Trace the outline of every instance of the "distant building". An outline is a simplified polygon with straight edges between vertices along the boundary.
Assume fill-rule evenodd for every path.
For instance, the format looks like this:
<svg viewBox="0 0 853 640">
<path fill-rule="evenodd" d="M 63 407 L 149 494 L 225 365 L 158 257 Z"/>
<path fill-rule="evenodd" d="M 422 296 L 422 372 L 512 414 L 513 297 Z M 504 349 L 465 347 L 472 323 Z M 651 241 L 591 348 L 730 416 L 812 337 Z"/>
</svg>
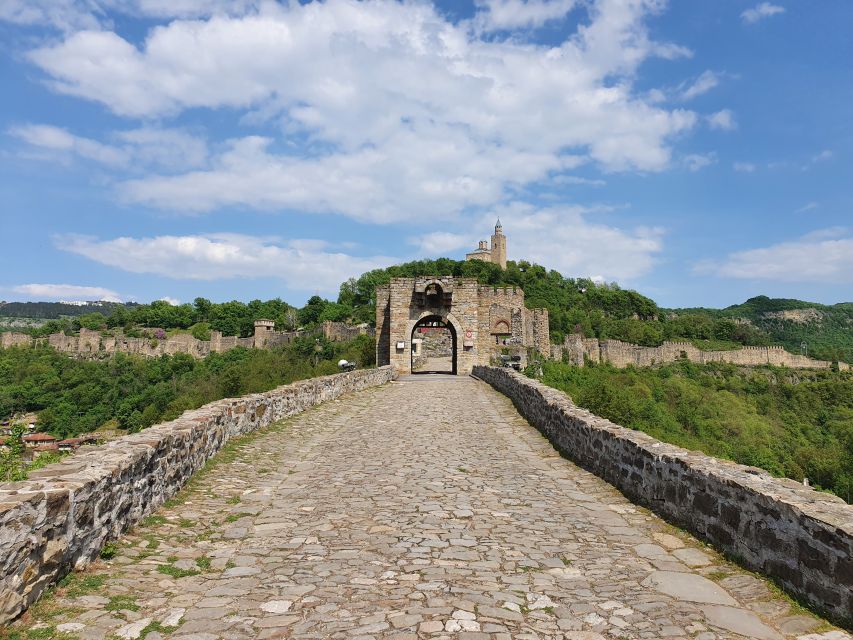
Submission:
<svg viewBox="0 0 853 640">
<path fill-rule="evenodd" d="M 502 269 L 506 269 L 507 253 L 507 239 L 502 230 L 502 225 L 499 218 L 496 223 L 494 235 L 491 236 L 491 247 L 489 247 L 488 242 L 484 240 L 480 241 L 477 249 L 470 253 L 466 254 L 466 261 L 477 260 L 488 262 L 499 265 Z"/>
<path fill-rule="evenodd" d="M 57 439 L 53 436 L 49 434 L 39 432 L 23 436 L 22 440 L 27 447 L 34 448 L 50 445 L 55 445 Z"/>
</svg>

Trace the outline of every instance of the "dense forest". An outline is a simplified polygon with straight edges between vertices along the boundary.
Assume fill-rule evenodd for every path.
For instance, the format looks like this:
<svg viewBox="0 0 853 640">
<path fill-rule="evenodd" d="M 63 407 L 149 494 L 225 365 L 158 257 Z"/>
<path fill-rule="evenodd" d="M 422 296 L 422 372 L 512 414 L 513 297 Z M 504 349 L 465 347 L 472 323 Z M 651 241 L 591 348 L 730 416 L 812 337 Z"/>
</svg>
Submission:
<svg viewBox="0 0 853 640">
<path fill-rule="evenodd" d="M 767 367 L 745 369 L 724 363 L 703 365 L 681 362 L 654 368 L 615 369 L 608 364 L 579 368 L 547 361 L 542 368 L 543 382 L 568 393 L 575 403 L 620 425 L 640 430 L 660 440 L 718 457 L 763 468 L 775 475 L 801 480 L 806 476 L 814 486 L 833 492 L 849 502 L 853 499 L 853 372 L 796 371 Z"/>
<path fill-rule="evenodd" d="M 301 338 L 289 345 L 270 350 L 236 348 L 223 353 L 214 353 L 199 361 L 184 353 L 152 359 L 119 354 L 107 360 L 91 361 L 73 359 L 48 347 L 0 349 L 0 416 L 37 411 L 39 416 L 39 428 L 62 439 L 108 426 L 134 432 L 156 423 L 174 418 L 184 411 L 218 399 L 265 391 L 296 380 L 339 372 L 337 361 L 341 358 L 356 362 L 361 366 L 371 366 L 375 361 L 374 341 L 368 336 L 361 336 L 350 342 L 334 343 L 311 337 Z"/>
</svg>

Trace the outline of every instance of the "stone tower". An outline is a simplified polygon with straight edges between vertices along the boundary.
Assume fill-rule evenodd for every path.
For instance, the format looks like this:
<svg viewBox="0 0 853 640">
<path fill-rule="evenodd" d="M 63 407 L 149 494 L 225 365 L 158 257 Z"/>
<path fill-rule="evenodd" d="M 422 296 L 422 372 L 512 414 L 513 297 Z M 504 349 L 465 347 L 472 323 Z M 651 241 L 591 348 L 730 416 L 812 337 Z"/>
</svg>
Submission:
<svg viewBox="0 0 853 640">
<path fill-rule="evenodd" d="M 502 269 L 506 269 L 507 257 L 506 237 L 503 233 L 501 222 L 499 218 L 496 223 L 494 235 L 491 236 L 491 262 L 499 265 Z"/>
</svg>

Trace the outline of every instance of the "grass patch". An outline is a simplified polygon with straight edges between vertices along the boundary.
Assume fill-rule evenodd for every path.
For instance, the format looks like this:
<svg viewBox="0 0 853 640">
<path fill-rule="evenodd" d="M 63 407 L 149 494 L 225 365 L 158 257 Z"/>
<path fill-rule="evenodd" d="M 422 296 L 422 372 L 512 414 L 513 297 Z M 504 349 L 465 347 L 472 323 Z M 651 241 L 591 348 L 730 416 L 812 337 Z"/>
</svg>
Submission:
<svg viewBox="0 0 853 640">
<path fill-rule="evenodd" d="M 212 559 L 208 556 L 202 556 L 198 558 L 197 557 L 196 562 L 197 566 L 203 571 L 210 571 Z"/>
<path fill-rule="evenodd" d="M 194 521 L 187 519 L 184 518 L 180 519 L 178 523 L 179 527 L 184 528 L 190 528 L 194 527 L 196 523 Z"/>
<path fill-rule="evenodd" d="M 103 575 L 86 575 L 74 573 L 70 573 L 59 582 L 59 587 L 64 589 L 65 595 L 71 598 L 74 598 L 89 594 L 102 588 L 106 582 L 107 576 Z"/>
<path fill-rule="evenodd" d="M 457 471 L 461 472 L 462 473 L 469 473 L 468 469 L 464 467 L 457 467 Z"/>
<path fill-rule="evenodd" d="M 239 504 L 241 500 L 241 496 L 231 496 L 233 497 L 229 497 L 226 501 L 227 504 L 232 505 Z"/>
<path fill-rule="evenodd" d="M 105 606 L 106 611 L 118 611 L 125 610 L 137 612 L 141 607 L 136 602 L 134 597 L 129 595 L 119 595 L 111 597 L 109 602 Z"/>
<path fill-rule="evenodd" d="M 106 560 L 111 560 L 118 554 L 119 546 L 117 542 L 108 542 L 103 547 L 100 552 L 100 558 Z"/>
<path fill-rule="evenodd" d="M 192 569 L 180 569 L 171 564 L 162 564 L 157 566 L 157 571 L 164 574 L 177 579 L 192 576 L 199 575 L 200 571 Z"/>
<path fill-rule="evenodd" d="M 254 515 L 250 513 L 241 512 L 234 514 L 230 514 L 225 518 L 225 522 L 232 523 L 244 517 L 250 517 Z"/>
<path fill-rule="evenodd" d="M 162 634 L 168 634 L 173 632 L 178 629 L 178 626 L 165 626 L 160 623 L 161 622 L 153 621 L 143 629 L 139 637 L 144 639 L 149 633 L 156 632 Z"/>
<path fill-rule="evenodd" d="M 150 515 L 142 520 L 142 525 L 147 527 L 154 526 L 162 525 L 168 522 L 167 518 L 161 515 Z"/>
</svg>

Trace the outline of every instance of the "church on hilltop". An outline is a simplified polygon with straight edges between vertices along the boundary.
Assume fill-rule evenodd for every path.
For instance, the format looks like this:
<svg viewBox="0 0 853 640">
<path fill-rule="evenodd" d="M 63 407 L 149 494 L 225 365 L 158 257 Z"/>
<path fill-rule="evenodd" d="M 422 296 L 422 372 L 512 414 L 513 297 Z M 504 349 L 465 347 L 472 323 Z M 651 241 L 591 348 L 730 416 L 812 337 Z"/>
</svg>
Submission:
<svg viewBox="0 0 853 640">
<path fill-rule="evenodd" d="M 488 262 L 499 265 L 502 269 L 506 269 L 507 255 L 507 242 L 506 237 L 503 233 L 500 218 L 496 223 L 494 233 L 491 237 L 491 247 L 490 249 L 486 240 L 480 241 L 477 249 L 470 253 L 466 254 L 466 261 L 477 260 Z"/>
</svg>

